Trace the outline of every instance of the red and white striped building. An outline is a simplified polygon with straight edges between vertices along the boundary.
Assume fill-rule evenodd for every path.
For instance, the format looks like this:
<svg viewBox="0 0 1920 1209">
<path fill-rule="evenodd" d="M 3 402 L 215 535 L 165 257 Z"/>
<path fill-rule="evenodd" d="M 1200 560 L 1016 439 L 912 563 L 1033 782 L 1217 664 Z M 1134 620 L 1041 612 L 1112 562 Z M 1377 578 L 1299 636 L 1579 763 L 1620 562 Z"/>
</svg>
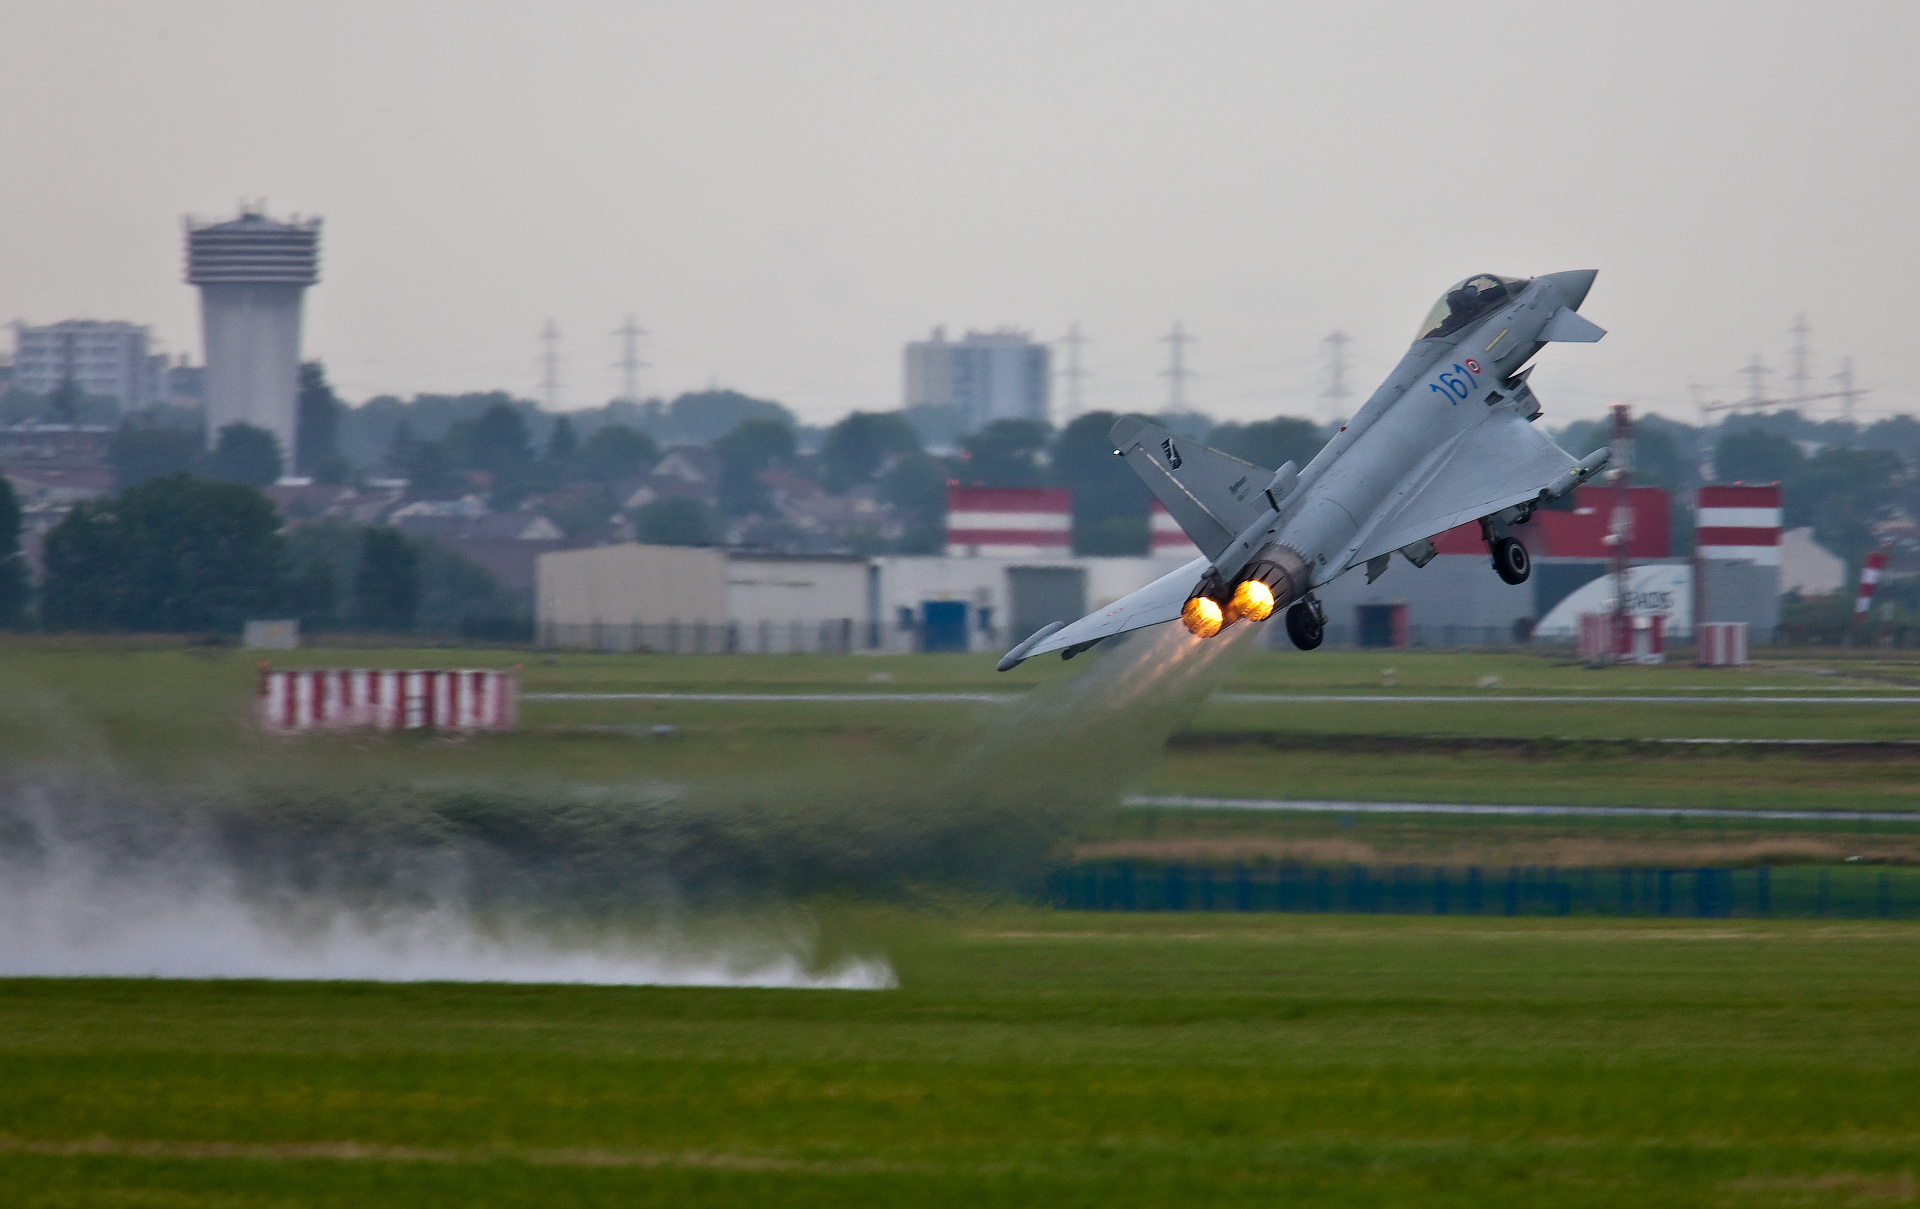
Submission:
<svg viewBox="0 0 1920 1209">
<path fill-rule="evenodd" d="M 257 691 L 261 723 L 268 732 L 288 734 L 311 730 L 368 729 L 512 730 L 517 723 L 518 673 L 497 670 L 275 669 L 262 665 Z"/>
<path fill-rule="evenodd" d="M 1698 557 L 1705 560 L 1745 562 L 1779 567 L 1783 516 L 1781 487 L 1777 484 L 1753 486 L 1735 484 L 1702 486 L 1697 493 L 1696 546 Z"/>
<path fill-rule="evenodd" d="M 994 488 L 950 486 L 947 492 L 948 505 L 946 555 L 953 557 L 1066 557 L 1072 554 L 1071 491 L 1062 488 Z"/>
</svg>

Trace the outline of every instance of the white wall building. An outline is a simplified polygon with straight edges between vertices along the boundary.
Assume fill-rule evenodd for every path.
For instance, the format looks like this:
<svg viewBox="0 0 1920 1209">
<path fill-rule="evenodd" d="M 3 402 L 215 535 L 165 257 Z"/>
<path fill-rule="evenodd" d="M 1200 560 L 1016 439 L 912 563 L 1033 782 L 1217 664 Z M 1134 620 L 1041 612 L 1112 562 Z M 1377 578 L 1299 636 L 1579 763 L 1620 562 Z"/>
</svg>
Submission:
<svg viewBox="0 0 1920 1209">
<path fill-rule="evenodd" d="M 1062 557 L 1058 558 L 895 556 L 875 559 L 878 647 L 889 652 L 1003 651 L 1050 621 L 1071 621 L 1107 605 L 1185 563 L 1187 558 Z"/>
<path fill-rule="evenodd" d="M 114 397 L 125 412 L 151 406 L 160 396 L 165 360 L 149 353 L 149 328 L 126 322 L 72 320 L 39 326 L 16 323 L 12 384 L 16 389 L 42 395 L 50 394 L 70 379 L 87 395 Z"/>
<path fill-rule="evenodd" d="M 904 405 L 957 408 L 966 429 L 973 430 L 999 419 L 1049 420 L 1050 382 L 1050 350 L 1046 344 L 1034 342 L 1027 332 L 1008 329 L 987 333 L 969 331 L 962 341 L 948 341 L 943 328 L 936 328 L 929 339 L 906 344 Z"/>
<path fill-rule="evenodd" d="M 873 597 L 869 560 L 851 556 L 785 556 L 707 548 L 622 544 L 540 554 L 536 572 L 536 614 L 540 642 L 548 646 L 696 653 L 795 653 L 865 649 L 872 633 Z"/>
</svg>

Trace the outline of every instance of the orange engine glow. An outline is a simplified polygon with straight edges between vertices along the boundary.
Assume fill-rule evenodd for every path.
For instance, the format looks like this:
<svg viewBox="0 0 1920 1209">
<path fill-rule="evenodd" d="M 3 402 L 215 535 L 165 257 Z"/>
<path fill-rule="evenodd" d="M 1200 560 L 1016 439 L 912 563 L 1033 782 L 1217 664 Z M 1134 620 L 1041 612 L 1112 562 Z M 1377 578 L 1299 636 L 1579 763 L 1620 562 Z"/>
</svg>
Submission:
<svg viewBox="0 0 1920 1209">
<path fill-rule="evenodd" d="M 1216 635 L 1223 628 L 1224 618 L 1220 606 L 1210 598 L 1196 595 L 1188 600 L 1182 610 L 1182 620 L 1189 630 L 1198 637 L 1206 638 Z"/>
<path fill-rule="evenodd" d="M 1234 611 L 1252 621 L 1264 620 L 1274 611 L 1275 603 L 1272 593 L 1266 584 L 1258 580 L 1246 580 L 1237 585 L 1233 593 L 1230 604 Z"/>
</svg>

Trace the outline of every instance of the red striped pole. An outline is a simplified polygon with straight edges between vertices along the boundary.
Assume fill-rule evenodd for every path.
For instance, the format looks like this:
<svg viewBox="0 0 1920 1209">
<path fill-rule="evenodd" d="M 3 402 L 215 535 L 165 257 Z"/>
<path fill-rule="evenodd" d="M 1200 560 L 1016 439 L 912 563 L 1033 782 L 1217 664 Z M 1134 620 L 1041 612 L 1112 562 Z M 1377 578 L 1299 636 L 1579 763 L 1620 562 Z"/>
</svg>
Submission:
<svg viewBox="0 0 1920 1209">
<path fill-rule="evenodd" d="M 1886 561 L 1885 549 L 1877 549 L 1867 554 L 1862 564 L 1854 611 L 1853 622 L 1856 629 L 1865 624 L 1875 591 Z"/>
</svg>

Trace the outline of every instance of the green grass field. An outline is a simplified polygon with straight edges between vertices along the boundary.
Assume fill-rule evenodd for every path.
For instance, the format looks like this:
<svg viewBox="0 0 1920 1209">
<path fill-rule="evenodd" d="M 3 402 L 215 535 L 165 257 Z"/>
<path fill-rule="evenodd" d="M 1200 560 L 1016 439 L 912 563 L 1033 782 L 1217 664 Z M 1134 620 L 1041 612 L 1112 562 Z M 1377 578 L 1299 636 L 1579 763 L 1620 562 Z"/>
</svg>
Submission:
<svg viewBox="0 0 1920 1209">
<path fill-rule="evenodd" d="M 875 900 L 807 896 L 821 966 L 850 955 L 886 959 L 899 987 L 880 991 L 71 979 L 0 979 L 0 1204 L 28 1206 L 916 1204 L 1898 1205 L 1920 1197 L 1920 926 L 1914 922 L 1072 913 L 999 903 L 963 886 L 928 884 Z M 1542 656 L 1468 653 L 1247 653 L 1224 685 L 1237 694 L 1448 695 L 1446 703 L 1209 703 L 1160 750 L 1091 751 L 1141 792 L 1336 799 L 1913 810 L 1920 799 L 1920 747 L 1778 748 L 1660 744 L 1670 737 L 1916 739 L 1915 706 L 1688 702 L 1687 695 L 1879 695 L 1916 692 L 1920 664 L 1882 655 L 1777 656 L 1737 673 L 1671 667 L 1592 670 Z M 1014 703 L 529 701 L 515 735 L 263 738 L 246 721 L 256 660 L 239 651 L 159 643 L 11 640 L 0 644 L 0 784 L 58 775 L 152 787 L 279 785 L 351 799 L 410 785 L 518 785 L 536 808 L 547 786 L 738 785 L 776 801 L 788 785 L 815 796 L 920 789 L 1008 717 L 1046 737 L 1047 720 Z M 1436 818 L 1128 809 L 1089 816 L 1061 858 L 1636 866 L 1842 861 L 1920 865 L 1920 825 L 1905 823 Z M 1093 662 L 1037 661 L 1001 677 L 984 657 L 664 657 L 483 651 L 316 650 L 289 653 L 288 663 L 333 666 L 523 666 L 526 692 L 1032 692 L 1080 676 Z M 1485 695 L 1662 696 L 1661 703 L 1475 701 Z"/>
<path fill-rule="evenodd" d="M 1015 911 L 907 912 L 828 907 L 822 927 L 834 945 L 890 955 L 901 986 L 885 992 L 23 980 L 0 983 L 0 1183 L 7 1205 L 1085 1205 L 1244 1204 L 1529 1206 L 1903 1204 L 1915 1198 L 1920 1143 L 1920 930 L 1911 926 L 1079 915 Z"/>
</svg>

